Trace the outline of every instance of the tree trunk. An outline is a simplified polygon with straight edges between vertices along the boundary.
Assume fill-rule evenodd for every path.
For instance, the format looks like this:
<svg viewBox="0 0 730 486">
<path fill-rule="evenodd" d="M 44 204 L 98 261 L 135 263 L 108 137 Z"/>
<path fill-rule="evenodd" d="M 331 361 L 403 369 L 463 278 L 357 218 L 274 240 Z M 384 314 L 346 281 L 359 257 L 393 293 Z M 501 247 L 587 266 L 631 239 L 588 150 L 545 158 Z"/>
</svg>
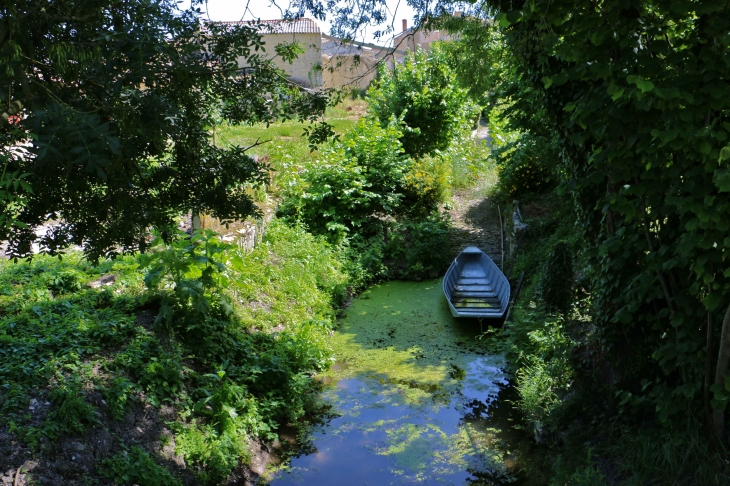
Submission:
<svg viewBox="0 0 730 486">
<path fill-rule="evenodd" d="M 709 437 L 713 435 L 713 415 L 711 405 L 711 393 L 710 388 L 713 382 L 712 367 L 712 363 L 714 356 L 714 342 L 713 344 L 714 328 L 713 315 L 711 311 L 707 312 L 707 319 L 706 356 L 704 384 L 704 404 L 706 425 Z"/>
<path fill-rule="evenodd" d="M 717 363 L 715 373 L 715 384 L 724 386 L 725 375 L 728 369 L 730 362 L 730 306 L 728 306 L 723 320 L 719 347 Z M 713 435 L 721 440 L 724 439 L 725 423 L 724 410 L 714 409 L 713 412 L 712 423 Z"/>
</svg>

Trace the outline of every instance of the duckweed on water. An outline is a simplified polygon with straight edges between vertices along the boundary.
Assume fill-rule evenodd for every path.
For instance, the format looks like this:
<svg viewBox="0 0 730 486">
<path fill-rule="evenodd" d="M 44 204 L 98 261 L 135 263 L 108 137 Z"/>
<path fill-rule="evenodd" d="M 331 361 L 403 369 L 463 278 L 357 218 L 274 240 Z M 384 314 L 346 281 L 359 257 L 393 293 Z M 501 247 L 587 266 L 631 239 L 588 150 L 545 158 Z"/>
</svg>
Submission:
<svg viewBox="0 0 730 486">
<path fill-rule="evenodd" d="M 499 441 L 497 431 L 488 427 L 484 415 L 506 381 L 503 371 L 504 358 L 487 354 L 477 338 L 480 332 L 479 322 L 452 318 L 442 293 L 440 279 L 421 282 L 390 282 L 375 286 L 360 296 L 346 312 L 330 342 L 338 363 L 321 377 L 326 385 L 323 396 L 338 416 L 319 429 L 313 431 L 309 443 L 314 445 L 314 453 L 291 460 L 286 473 L 276 476 L 271 484 L 342 484 L 356 478 L 360 484 L 412 484 L 437 482 L 441 484 L 505 484 L 515 481 L 505 464 L 506 452 Z"/>
<path fill-rule="evenodd" d="M 362 294 L 346 312 L 331 342 L 337 360 L 341 365 L 328 372 L 328 376 L 342 378 L 363 375 L 375 377 L 386 382 L 427 392 L 427 396 L 435 392 L 449 394 L 459 389 L 464 372 L 476 358 L 486 353 L 476 338 L 480 332 L 479 324 L 475 321 L 454 319 L 451 315 L 442 292 L 440 279 L 421 282 L 406 282 L 394 281 L 375 286 Z M 502 367 L 501 358 L 495 358 L 494 366 Z"/>
</svg>

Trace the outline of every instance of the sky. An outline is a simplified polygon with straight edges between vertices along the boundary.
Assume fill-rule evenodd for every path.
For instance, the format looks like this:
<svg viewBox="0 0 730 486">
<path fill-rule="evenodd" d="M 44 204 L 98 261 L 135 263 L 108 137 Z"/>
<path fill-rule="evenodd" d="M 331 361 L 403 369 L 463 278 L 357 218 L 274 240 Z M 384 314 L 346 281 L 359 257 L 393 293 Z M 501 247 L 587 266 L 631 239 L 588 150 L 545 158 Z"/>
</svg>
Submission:
<svg viewBox="0 0 730 486">
<path fill-rule="evenodd" d="M 203 6 L 204 18 L 215 21 L 234 21 L 259 19 L 263 20 L 280 19 L 282 15 L 281 11 L 275 6 L 271 0 L 207 0 L 207 12 Z M 406 0 L 385 0 L 391 13 L 388 23 L 394 23 L 394 33 L 399 33 L 402 29 L 401 25 L 402 19 L 407 19 L 409 27 L 413 25 L 414 10 L 407 4 Z M 370 28 L 358 36 L 358 40 L 375 43 L 382 45 L 388 45 L 387 39 L 382 38 L 376 41 L 372 35 L 374 28 Z M 322 32 L 329 33 L 330 27 L 329 23 L 316 20 Z M 288 0 L 278 0 L 278 4 L 284 8 L 289 4 Z M 389 34 L 388 41 L 393 35 Z M 314 18 L 309 14 L 308 17 Z"/>
</svg>

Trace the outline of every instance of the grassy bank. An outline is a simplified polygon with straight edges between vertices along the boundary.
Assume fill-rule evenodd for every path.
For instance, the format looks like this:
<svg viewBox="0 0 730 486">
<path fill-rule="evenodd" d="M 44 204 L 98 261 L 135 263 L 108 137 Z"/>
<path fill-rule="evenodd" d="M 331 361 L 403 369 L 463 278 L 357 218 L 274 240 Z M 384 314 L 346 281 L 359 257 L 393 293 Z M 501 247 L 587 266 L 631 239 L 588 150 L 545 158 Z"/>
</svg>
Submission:
<svg viewBox="0 0 730 486">
<path fill-rule="evenodd" d="M 0 352 L 5 358 L 0 366 L 2 433 L 17 440 L 3 440 L 3 470 L 13 470 L 26 459 L 42 465 L 28 474 L 45 484 L 218 484 L 240 477 L 255 440 L 271 441 L 282 426 L 302 420 L 311 408 L 316 387 L 310 375 L 329 366 L 331 355 L 327 343 L 337 304 L 343 299 L 346 280 L 341 263 L 326 243 L 299 230 L 275 222 L 262 244 L 249 254 L 221 243 L 212 235 L 198 235 L 194 246 L 186 239 L 138 258 L 126 257 L 92 266 L 72 252 L 62 260 L 40 257 L 29 263 L 0 262 Z"/>
</svg>

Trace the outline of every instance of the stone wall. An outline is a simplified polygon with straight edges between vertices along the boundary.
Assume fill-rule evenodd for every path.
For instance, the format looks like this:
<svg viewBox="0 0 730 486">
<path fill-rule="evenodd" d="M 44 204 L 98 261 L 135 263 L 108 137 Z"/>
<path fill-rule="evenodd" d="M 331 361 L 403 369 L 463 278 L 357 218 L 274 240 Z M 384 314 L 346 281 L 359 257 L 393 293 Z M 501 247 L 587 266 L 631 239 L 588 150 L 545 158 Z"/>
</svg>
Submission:
<svg viewBox="0 0 730 486">
<path fill-rule="evenodd" d="M 323 63 L 322 82 L 324 87 L 329 88 L 340 88 L 347 87 L 355 89 L 364 90 L 368 88 L 370 84 L 375 78 L 377 74 L 377 60 L 371 55 L 364 54 L 359 56 L 359 62 L 354 55 L 348 55 L 322 56 Z"/>
<path fill-rule="evenodd" d="M 308 88 L 314 88 L 322 85 L 322 65 L 321 42 L 321 33 L 270 33 L 262 35 L 262 39 L 265 44 L 265 57 L 273 60 L 275 65 L 286 73 L 291 81 Z M 275 48 L 277 44 L 298 42 L 306 51 L 290 64 L 276 54 Z M 238 63 L 241 68 L 247 67 L 245 57 L 240 57 Z"/>
</svg>

